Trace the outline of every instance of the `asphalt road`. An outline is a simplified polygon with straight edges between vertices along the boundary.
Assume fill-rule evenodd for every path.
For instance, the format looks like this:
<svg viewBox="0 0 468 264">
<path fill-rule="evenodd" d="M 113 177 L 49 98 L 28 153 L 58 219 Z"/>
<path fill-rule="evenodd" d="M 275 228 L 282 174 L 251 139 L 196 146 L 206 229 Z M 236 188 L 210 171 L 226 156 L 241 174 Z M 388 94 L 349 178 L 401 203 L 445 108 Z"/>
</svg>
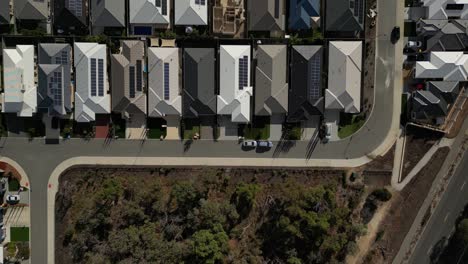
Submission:
<svg viewBox="0 0 468 264">
<path fill-rule="evenodd" d="M 447 239 L 454 229 L 456 219 L 463 210 L 468 201 L 468 154 L 465 153 L 464 157 L 452 178 L 447 188 L 421 236 L 411 257 L 409 263 L 431 263 L 430 261 L 431 255 L 439 249 L 443 242 L 439 242 L 444 238 Z"/>
<path fill-rule="evenodd" d="M 390 43 L 389 38 L 390 32 L 396 24 L 396 16 L 404 11 L 397 11 L 397 1 L 378 0 L 379 15 L 377 24 L 379 35 L 376 41 L 377 48 L 374 109 L 365 126 L 356 134 L 345 140 L 323 144 L 319 143 L 312 152 L 308 142 L 298 142 L 281 150 L 277 149 L 268 152 L 260 153 L 243 151 L 236 142 L 222 141 L 223 142 L 203 141 L 196 141 L 187 149 L 181 141 L 163 141 L 147 140 L 146 142 L 118 140 L 107 143 L 102 140 L 85 141 L 80 139 L 65 141 L 58 145 L 45 145 L 43 140 L 34 140 L 30 142 L 26 139 L 16 138 L 5 138 L 0 143 L 0 155 L 13 159 L 23 168 L 30 178 L 31 194 L 31 253 L 32 263 L 37 264 L 47 263 L 47 198 L 47 184 L 52 171 L 58 164 L 67 159 L 80 156 L 113 156 L 136 157 L 205 157 L 280 158 L 303 159 L 353 159 L 368 155 L 378 148 L 391 132 L 392 120 L 394 110 L 399 114 L 399 103 L 394 101 L 394 92 L 401 93 L 401 84 L 394 84 L 396 46 Z M 398 65 L 402 65 L 401 56 L 397 55 Z"/>
</svg>

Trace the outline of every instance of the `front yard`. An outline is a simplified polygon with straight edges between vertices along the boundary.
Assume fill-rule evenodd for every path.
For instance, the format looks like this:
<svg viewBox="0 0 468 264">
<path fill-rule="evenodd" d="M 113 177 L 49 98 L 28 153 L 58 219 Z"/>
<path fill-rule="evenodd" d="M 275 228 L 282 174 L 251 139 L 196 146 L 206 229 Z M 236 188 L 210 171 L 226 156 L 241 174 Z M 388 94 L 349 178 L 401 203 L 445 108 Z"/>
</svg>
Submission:
<svg viewBox="0 0 468 264">
<path fill-rule="evenodd" d="M 164 119 L 160 118 L 148 118 L 147 120 L 147 124 L 148 132 L 147 137 L 150 139 L 160 139 L 162 135 L 163 138 L 166 137 L 166 128 L 162 126 L 167 124 L 166 123 Z"/>
<path fill-rule="evenodd" d="M 183 139 L 193 139 L 195 135 L 198 135 L 200 138 L 200 124 L 197 120 L 183 119 L 181 122 L 181 127 Z"/>
<path fill-rule="evenodd" d="M 268 140 L 270 135 L 270 122 L 269 118 L 261 118 L 257 117 L 253 119 L 252 123 L 245 125 L 241 128 L 240 134 L 242 134 L 245 139 L 260 140 Z"/>
<path fill-rule="evenodd" d="M 338 136 L 343 139 L 352 135 L 356 132 L 364 125 L 365 121 L 365 116 L 361 115 L 356 115 L 344 113 L 340 113 L 340 122 L 338 130 Z"/>
<path fill-rule="evenodd" d="M 14 242 L 25 242 L 29 241 L 29 227 L 10 227 L 10 231 L 11 241 Z"/>
</svg>

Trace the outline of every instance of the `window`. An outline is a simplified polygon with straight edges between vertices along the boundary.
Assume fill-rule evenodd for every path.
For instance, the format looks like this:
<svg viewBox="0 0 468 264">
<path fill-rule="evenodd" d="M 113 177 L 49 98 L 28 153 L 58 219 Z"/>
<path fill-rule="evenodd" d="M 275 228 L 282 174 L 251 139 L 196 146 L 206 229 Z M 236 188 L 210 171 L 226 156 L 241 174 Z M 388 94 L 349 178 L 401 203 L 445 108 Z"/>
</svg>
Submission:
<svg viewBox="0 0 468 264">
<path fill-rule="evenodd" d="M 170 98 L 170 92 L 169 88 L 170 83 L 169 76 L 170 71 L 170 67 L 169 63 L 164 63 L 164 100 L 169 100 Z"/>
<path fill-rule="evenodd" d="M 135 68 L 134 66 L 130 66 L 129 69 L 129 97 L 131 98 L 135 98 Z"/>
<path fill-rule="evenodd" d="M 167 15 L 167 0 L 162 0 L 162 12 L 161 10 L 162 15 Z"/>
<path fill-rule="evenodd" d="M 91 77 L 91 96 L 95 96 L 97 95 L 97 91 L 96 74 L 96 59 L 92 58 L 91 61 L 90 73 Z"/>
<path fill-rule="evenodd" d="M 248 56 L 244 56 L 241 58 L 239 58 L 239 78 L 238 82 L 239 86 L 239 90 L 243 90 L 244 88 L 248 86 Z"/>
<path fill-rule="evenodd" d="M 464 8 L 464 4 L 447 4 L 446 7 L 447 10 L 463 10 Z"/>
<path fill-rule="evenodd" d="M 55 58 L 55 62 L 56 64 L 67 65 L 68 63 L 68 55 L 67 51 L 63 51 L 56 57 Z"/>
<path fill-rule="evenodd" d="M 136 63 L 136 87 L 137 91 L 142 91 L 142 73 L 143 75 L 142 68 L 142 62 L 141 60 L 137 60 Z"/>
<path fill-rule="evenodd" d="M 281 0 L 275 0 L 274 15 L 277 20 L 279 17 L 279 13 L 280 3 L 279 1 Z"/>
<path fill-rule="evenodd" d="M 100 96 L 104 96 L 104 72 L 103 59 L 98 59 L 98 95 Z"/>
<path fill-rule="evenodd" d="M 156 0 L 155 3 L 156 7 L 161 7 L 161 0 Z"/>
</svg>

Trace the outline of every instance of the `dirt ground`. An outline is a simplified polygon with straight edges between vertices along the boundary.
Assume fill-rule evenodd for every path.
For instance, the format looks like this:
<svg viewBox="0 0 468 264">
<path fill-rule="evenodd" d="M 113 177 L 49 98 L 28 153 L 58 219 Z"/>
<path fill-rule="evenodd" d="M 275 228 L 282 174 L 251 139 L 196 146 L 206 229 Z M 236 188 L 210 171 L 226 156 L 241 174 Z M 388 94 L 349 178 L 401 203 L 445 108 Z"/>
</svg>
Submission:
<svg viewBox="0 0 468 264">
<path fill-rule="evenodd" d="M 388 215 L 380 225 L 380 230 L 371 249 L 363 262 L 364 264 L 385 263 L 391 263 L 398 251 L 418 212 L 415 208 L 420 208 L 428 193 L 436 176 L 445 160 L 449 150 L 448 146 L 438 150 L 431 159 L 429 163 L 424 167 L 400 193 L 394 193 Z"/>
<path fill-rule="evenodd" d="M 362 111 L 367 117 L 369 114 L 373 106 L 374 90 L 374 83 L 375 61 L 375 46 L 376 26 L 371 26 L 372 19 L 365 15 L 366 19 L 365 23 L 367 26 L 365 36 L 365 45 L 364 78 L 364 82 L 362 96 Z M 376 8 L 376 0 L 367 0 L 367 6 L 374 9 Z"/>
</svg>

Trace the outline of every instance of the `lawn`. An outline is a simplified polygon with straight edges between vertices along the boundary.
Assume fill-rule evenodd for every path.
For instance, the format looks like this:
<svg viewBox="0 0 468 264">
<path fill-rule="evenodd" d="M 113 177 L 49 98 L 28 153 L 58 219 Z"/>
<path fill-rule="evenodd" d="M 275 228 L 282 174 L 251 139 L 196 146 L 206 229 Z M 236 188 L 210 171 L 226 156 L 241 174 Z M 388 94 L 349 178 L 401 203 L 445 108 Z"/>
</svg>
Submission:
<svg viewBox="0 0 468 264">
<path fill-rule="evenodd" d="M 20 184 L 17 179 L 12 179 L 14 178 L 10 179 L 9 178 L 8 185 L 9 188 L 7 189 L 11 192 L 15 192 L 19 190 L 20 186 Z"/>
<path fill-rule="evenodd" d="M 182 121 L 182 127 L 181 125 L 183 132 L 183 139 L 193 139 L 194 135 L 198 133 L 199 136 L 200 134 L 200 126 L 198 122 L 192 121 L 186 119 Z"/>
<path fill-rule="evenodd" d="M 244 126 L 241 132 L 246 139 L 262 140 L 266 140 L 269 138 L 270 134 L 270 125 L 269 127 L 270 122 L 269 118 L 265 118 L 257 117 L 251 122 L 253 123 Z"/>
<path fill-rule="evenodd" d="M 156 118 L 148 118 L 147 123 L 148 132 L 147 137 L 151 139 L 160 139 L 161 136 L 165 137 L 166 135 L 166 128 L 162 127 L 165 123 L 166 122 L 162 119 Z"/>
<path fill-rule="evenodd" d="M 296 123 L 298 124 L 285 124 L 283 125 L 283 129 L 284 139 L 287 140 L 300 140 L 302 135 L 302 128 L 300 123 Z"/>
<path fill-rule="evenodd" d="M 340 116 L 340 125 L 338 129 L 338 134 L 339 138 L 345 138 L 351 136 L 363 126 L 365 122 L 365 117 L 364 117 L 360 115 L 355 115 L 343 113 L 341 113 Z"/>
<path fill-rule="evenodd" d="M 29 227 L 10 227 L 11 241 L 15 242 L 20 241 L 29 241 Z"/>
</svg>

